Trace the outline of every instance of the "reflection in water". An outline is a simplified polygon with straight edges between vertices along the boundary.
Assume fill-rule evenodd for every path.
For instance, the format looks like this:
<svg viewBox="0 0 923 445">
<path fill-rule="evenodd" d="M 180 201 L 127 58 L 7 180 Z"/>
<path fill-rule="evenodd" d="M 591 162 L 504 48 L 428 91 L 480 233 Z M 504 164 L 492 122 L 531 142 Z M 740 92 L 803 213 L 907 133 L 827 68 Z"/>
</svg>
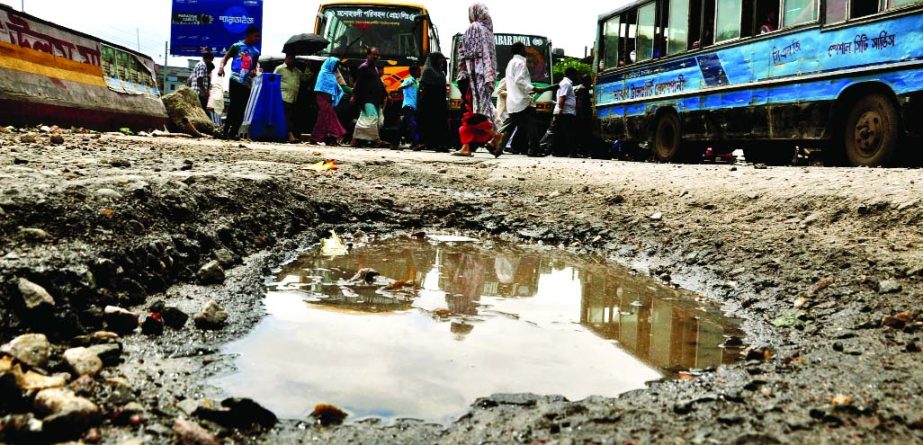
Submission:
<svg viewBox="0 0 923 445">
<path fill-rule="evenodd" d="M 283 417 L 303 418 L 316 403 L 334 403 L 358 416 L 411 417 L 445 422 L 462 413 L 476 397 L 502 392 L 531 392 L 564 395 L 574 400 L 596 394 L 612 396 L 636 388 L 668 371 L 710 367 L 735 360 L 736 354 L 718 347 L 727 335 L 740 335 L 732 322 L 713 309 L 703 308 L 690 293 L 661 286 L 649 279 L 633 276 L 621 269 L 589 262 L 557 251 L 535 251 L 504 245 L 467 243 L 457 244 L 395 239 L 359 248 L 344 257 L 307 256 L 280 275 L 276 290 L 266 297 L 269 315 L 247 337 L 231 345 L 228 352 L 238 354 L 238 372 L 215 380 L 229 395 L 253 397 Z M 359 270 L 371 268 L 381 275 L 364 273 L 361 279 L 352 280 Z"/>
</svg>

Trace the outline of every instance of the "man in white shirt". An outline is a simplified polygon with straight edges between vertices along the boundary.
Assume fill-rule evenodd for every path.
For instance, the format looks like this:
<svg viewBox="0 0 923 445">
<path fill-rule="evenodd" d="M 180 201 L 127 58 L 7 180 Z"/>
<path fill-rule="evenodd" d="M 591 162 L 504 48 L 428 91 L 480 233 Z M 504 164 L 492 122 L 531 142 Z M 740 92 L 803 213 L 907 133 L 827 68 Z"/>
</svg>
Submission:
<svg viewBox="0 0 923 445">
<path fill-rule="evenodd" d="M 517 42 L 512 45 L 511 49 L 513 56 L 506 68 L 505 80 L 506 86 L 506 111 L 509 115 L 508 121 L 504 123 L 506 137 L 501 146 L 506 148 L 512 137 L 512 153 L 520 154 L 524 152 L 531 156 L 538 156 L 538 136 L 535 132 L 534 117 L 534 108 L 532 104 L 532 95 L 537 92 L 531 82 L 531 74 L 528 68 L 526 58 L 526 46 L 521 42 Z"/>
<path fill-rule="evenodd" d="M 577 79 L 578 74 L 575 68 L 567 68 L 564 79 L 560 83 L 556 95 L 557 99 L 552 123 L 542 142 L 543 147 L 550 145 L 552 153 L 557 156 L 568 156 L 574 152 L 574 147 L 568 147 L 568 143 L 572 143 L 575 140 L 572 135 L 576 118 L 576 97 L 574 83 Z"/>
</svg>

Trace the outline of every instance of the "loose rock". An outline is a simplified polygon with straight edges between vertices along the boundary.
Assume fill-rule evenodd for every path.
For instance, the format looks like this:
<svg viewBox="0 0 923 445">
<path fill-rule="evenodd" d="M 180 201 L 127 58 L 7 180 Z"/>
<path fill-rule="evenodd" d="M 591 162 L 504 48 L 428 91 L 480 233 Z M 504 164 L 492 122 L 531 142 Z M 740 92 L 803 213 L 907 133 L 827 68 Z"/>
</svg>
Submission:
<svg viewBox="0 0 923 445">
<path fill-rule="evenodd" d="M 38 413 L 46 416 L 43 420 L 43 432 L 50 437 L 57 439 L 74 438 L 79 436 L 91 426 L 98 424 L 102 417 L 99 407 L 88 399 L 75 395 L 70 389 L 44 389 L 35 396 L 34 408 Z"/>
<path fill-rule="evenodd" d="M 88 348 L 80 347 L 67 350 L 63 355 L 64 359 L 77 376 L 90 375 L 94 375 L 103 369 L 103 362 L 97 355 Z"/>
<path fill-rule="evenodd" d="M 116 306 L 107 306 L 104 310 L 104 315 L 106 324 L 109 329 L 121 335 L 132 333 L 139 325 L 138 314 Z"/>
<path fill-rule="evenodd" d="M 219 445 L 219 441 L 211 434 L 197 423 L 183 419 L 176 419 L 173 426 L 174 438 L 174 443 L 181 445 Z"/>
<path fill-rule="evenodd" d="M 221 329 L 226 323 L 229 315 L 222 307 L 212 300 L 207 303 L 199 314 L 196 315 L 195 320 L 196 327 L 206 330 L 212 330 Z"/>
<path fill-rule="evenodd" d="M 108 343 L 106 344 L 96 345 L 88 347 L 87 349 L 98 357 L 102 361 L 105 366 L 113 366 L 118 365 L 121 360 L 122 348 L 120 344 L 116 343 Z"/>
<path fill-rule="evenodd" d="M 21 236 L 28 241 L 33 242 L 39 242 L 44 241 L 50 237 L 47 232 L 41 229 L 35 228 L 21 228 L 19 232 Z"/>
<path fill-rule="evenodd" d="M 173 307 L 165 307 L 161 313 L 161 315 L 166 326 L 176 329 L 180 329 L 185 325 L 189 318 L 189 315 L 177 308 Z"/>
<path fill-rule="evenodd" d="M 51 353 L 51 345 L 48 341 L 46 336 L 42 334 L 25 334 L 0 347 L 0 351 L 16 359 L 22 363 L 31 367 L 44 367 L 48 361 Z"/>
<path fill-rule="evenodd" d="M 24 278 L 19 278 L 18 283 L 18 288 L 25 308 L 29 311 L 36 311 L 42 309 L 46 309 L 55 306 L 55 300 L 43 287 Z"/>
<path fill-rule="evenodd" d="M 883 280 L 878 283 L 878 292 L 882 294 L 887 294 L 900 292 L 902 289 L 902 285 L 895 280 Z"/>
<path fill-rule="evenodd" d="M 142 333 L 151 336 L 158 336 L 163 334 L 164 330 L 164 322 L 160 313 L 152 313 L 147 315 L 141 325 Z"/>
<path fill-rule="evenodd" d="M 324 404 L 317 404 L 310 416 L 316 419 L 317 423 L 323 426 L 341 425 L 348 415 L 348 414 L 334 405 Z"/>
<path fill-rule="evenodd" d="M 198 273 L 199 282 L 204 285 L 215 285 L 224 283 L 226 277 L 223 269 L 218 261 L 210 261 L 201 267 Z"/>
</svg>

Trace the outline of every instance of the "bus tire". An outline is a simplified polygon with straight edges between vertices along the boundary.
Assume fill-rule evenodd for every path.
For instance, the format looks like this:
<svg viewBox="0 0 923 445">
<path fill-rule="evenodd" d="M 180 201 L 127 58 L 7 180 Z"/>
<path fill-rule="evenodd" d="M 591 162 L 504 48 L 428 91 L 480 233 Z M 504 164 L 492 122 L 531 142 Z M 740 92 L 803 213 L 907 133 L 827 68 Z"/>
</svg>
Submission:
<svg viewBox="0 0 923 445">
<path fill-rule="evenodd" d="M 863 96 L 853 103 L 846 118 L 843 134 L 844 153 L 849 164 L 853 166 L 877 167 L 889 165 L 894 158 L 899 141 L 899 114 L 893 102 L 887 97 L 879 93 L 874 93 Z"/>
<path fill-rule="evenodd" d="M 675 162 L 681 160 L 683 143 L 679 120 L 676 114 L 671 112 L 667 112 L 660 116 L 655 127 L 653 135 L 653 151 L 656 160 L 660 162 Z"/>
</svg>

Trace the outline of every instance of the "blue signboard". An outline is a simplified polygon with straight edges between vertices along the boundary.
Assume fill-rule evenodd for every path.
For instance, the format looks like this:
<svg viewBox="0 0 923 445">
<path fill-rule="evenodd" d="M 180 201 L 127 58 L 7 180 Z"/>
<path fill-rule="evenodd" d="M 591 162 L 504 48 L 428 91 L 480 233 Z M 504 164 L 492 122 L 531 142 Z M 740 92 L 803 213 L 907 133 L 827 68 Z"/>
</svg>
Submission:
<svg viewBox="0 0 923 445">
<path fill-rule="evenodd" d="M 210 50 L 218 56 L 223 55 L 229 46 L 243 39 L 246 29 L 252 25 L 262 28 L 263 0 L 173 0 L 171 27 L 171 54 L 181 56 L 198 56 L 205 50 Z"/>
</svg>

